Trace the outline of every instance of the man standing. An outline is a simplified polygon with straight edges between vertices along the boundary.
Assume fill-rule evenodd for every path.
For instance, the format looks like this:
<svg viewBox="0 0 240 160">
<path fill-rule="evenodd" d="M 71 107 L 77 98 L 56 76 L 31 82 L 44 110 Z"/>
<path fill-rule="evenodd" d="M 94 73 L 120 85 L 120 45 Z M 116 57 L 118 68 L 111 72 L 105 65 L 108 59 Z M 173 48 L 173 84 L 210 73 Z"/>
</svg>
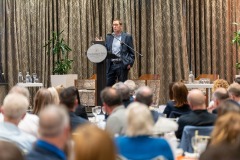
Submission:
<svg viewBox="0 0 240 160">
<path fill-rule="evenodd" d="M 113 20 L 113 33 L 106 36 L 106 47 L 108 52 L 112 52 L 112 54 L 116 55 L 117 58 L 111 58 L 107 60 L 107 68 L 106 66 L 107 72 L 106 70 L 107 76 L 107 86 L 111 86 L 116 83 L 116 80 L 123 82 L 127 80 L 128 78 L 128 73 L 130 69 L 133 65 L 135 58 L 134 52 L 133 49 L 133 40 L 131 35 L 126 33 L 122 32 L 122 23 L 120 19 L 117 19 Z"/>
</svg>

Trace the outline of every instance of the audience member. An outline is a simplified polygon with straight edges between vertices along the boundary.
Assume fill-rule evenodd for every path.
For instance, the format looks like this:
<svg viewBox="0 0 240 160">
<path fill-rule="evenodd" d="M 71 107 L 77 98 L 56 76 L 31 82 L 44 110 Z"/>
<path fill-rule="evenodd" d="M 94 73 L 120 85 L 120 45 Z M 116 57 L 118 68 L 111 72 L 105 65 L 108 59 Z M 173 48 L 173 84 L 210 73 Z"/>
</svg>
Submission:
<svg viewBox="0 0 240 160">
<path fill-rule="evenodd" d="M 213 130 L 211 134 L 211 138 L 210 145 L 217 145 L 222 143 L 227 144 L 238 145 L 240 141 L 240 115 L 239 113 L 231 112 L 230 113 L 226 113 L 226 114 L 221 116 L 217 119 Z"/>
<path fill-rule="evenodd" d="M 115 160 L 116 158 L 116 152 L 115 145 L 113 141 L 111 136 L 105 131 L 92 124 L 86 124 L 77 128 L 73 134 L 74 149 L 74 154 L 75 160 Z"/>
<path fill-rule="evenodd" d="M 54 102 L 51 94 L 49 90 L 45 88 L 40 88 L 42 89 L 39 89 L 34 97 L 34 105 L 32 113 L 38 115 L 43 108 L 50 104 L 54 104 Z"/>
<path fill-rule="evenodd" d="M 26 157 L 26 160 L 67 160 L 66 155 L 63 151 L 69 139 L 70 133 L 69 118 L 67 112 L 64 108 L 63 106 L 50 105 L 50 106 L 45 107 L 39 114 L 39 138 L 30 152 Z"/>
<path fill-rule="evenodd" d="M 172 151 L 168 143 L 165 139 L 151 137 L 154 123 L 150 112 L 146 105 L 136 102 L 132 102 L 128 107 L 126 113 L 127 119 L 127 123 L 126 136 L 120 136 L 115 138 L 116 144 L 118 150 L 118 154 L 129 159 L 133 160 L 142 159 L 147 160 L 153 159 L 159 157 L 164 157 L 164 159 L 172 160 L 174 159 Z"/>
<path fill-rule="evenodd" d="M 240 154 L 239 150 L 240 150 L 239 146 L 236 146 L 238 147 L 228 144 L 218 144 L 220 145 L 210 146 L 200 155 L 200 156 L 199 160 L 239 160 Z"/>
<path fill-rule="evenodd" d="M 152 88 L 150 88 L 147 86 L 143 86 L 141 87 L 136 90 L 136 94 L 135 101 L 142 103 L 148 106 L 148 108 L 150 107 L 153 101 L 153 93 L 151 89 Z M 157 122 L 158 118 L 160 115 L 157 111 L 153 110 L 151 110 L 151 112 L 154 122 Z"/>
<path fill-rule="evenodd" d="M 60 95 L 60 103 L 65 105 L 66 106 L 69 113 L 70 118 L 70 122 L 71 128 L 72 131 L 76 129 L 78 125 L 84 124 L 84 123 L 88 122 L 88 121 L 76 115 L 75 111 L 77 106 L 78 106 L 78 101 L 77 97 L 78 91 L 75 87 L 71 86 L 73 87 L 69 87 L 63 90 Z"/>
<path fill-rule="evenodd" d="M 126 85 L 127 85 L 130 91 L 130 101 L 133 102 L 135 98 L 134 99 L 135 95 L 135 91 L 137 88 L 137 87 L 134 81 L 132 80 L 127 80 L 123 83 Z"/>
<path fill-rule="evenodd" d="M 218 79 L 214 81 L 213 84 L 212 93 L 214 93 L 215 92 L 217 88 L 223 88 L 228 89 L 229 85 L 227 81 L 223 79 Z"/>
<path fill-rule="evenodd" d="M 38 116 L 30 113 L 26 113 L 25 117 L 22 119 L 18 125 L 19 129 L 21 129 L 21 130 L 34 136 L 37 137 L 38 133 L 38 126 L 39 120 Z M 27 98 L 29 102 L 30 97 L 29 90 L 27 88 L 18 86 L 14 86 L 9 92 L 10 93 L 16 93 L 21 94 Z"/>
<path fill-rule="evenodd" d="M 127 85 L 126 86 L 123 82 L 119 82 L 117 83 L 116 83 L 111 87 L 115 89 L 119 92 L 120 96 L 121 94 L 123 104 L 125 107 L 126 109 L 128 105 L 132 102 L 134 101 L 130 101 L 130 90 Z"/>
<path fill-rule="evenodd" d="M 232 83 L 228 88 L 229 95 L 231 99 L 235 100 L 236 102 L 240 103 L 240 85 L 237 83 Z"/>
<path fill-rule="evenodd" d="M 187 100 L 188 91 L 187 88 L 184 83 L 180 82 L 175 82 L 172 87 L 173 96 L 173 100 L 168 102 L 165 109 L 163 113 L 167 115 L 167 117 L 170 117 L 171 112 L 172 114 L 172 118 L 176 118 L 183 114 L 185 114 L 191 111 L 188 103 Z M 174 113 L 175 111 L 175 115 Z"/>
<path fill-rule="evenodd" d="M 190 113 L 182 115 L 183 116 L 179 117 L 178 122 L 179 127 L 177 131 L 176 132 L 176 137 L 180 139 L 181 139 L 182 134 L 184 127 L 188 125 L 197 126 L 213 126 L 216 119 L 216 115 L 214 114 L 209 113 L 206 108 L 205 101 L 205 96 L 201 91 L 197 89 L 194 89 L 190 91 L 187 98 L 188 100 L 188 102 L 192 110 Z"/>
<path fill-rule="evenodd" d="M 53 104 L 59 104 L 60 100 L 59 99 L 59 95 L 57 91 L 54 87 L 49 87 L 48 90 L 49 90 L 53 100 Z"/>
<path fill-rule="evenodd" d="M 240 84 L 240 77 L 236 77 L 234 81 L 239 84 Z"/>
<path fill-rule="evenodd" d="M 120 94 L 116 89 L 107 87 L 101 91 L 101 99 L 106 112 L 110 115 L 109 116 L 106 122 L 106 130 L 113 135 L 121 135 L 125 133 L 126 125 L 125 108 L 123 104 L 122 103 L 122 99 Z"/>
<path fill-rule="evenodd" d="M 171 101 L 175 100 L 173 98 L 173 93 L 172 88 L 175 82 L 171 82 L 170 84 L 169 82 L 169 97 L 170 101 Z"/>
<path fill-rule="evenodd" d="M 65 89 L 63 85 L 59 85 L 55 87 L 56 91 L 57 91 L 59 96 L 60 96 L 60 93 Z"/>
<path fill-rule="evenodd" d="M 88 120 L 87 112 L 86 111 L 85 106 L 84 106 L 81 104 L 79 92 L 76 90 L 77 99 L 78 101 L 78 105 L 75 111 L 75 113 L 77 116 L 81 116 L 80 117 L 85 119 Z"/>
<path fill-rule="evenodd" d="M 23 153 L 15 144 L 8 141 L 0 140 L 0 160 L 24 160 L 24 156 Z"/>
<path fill-rule="evenodd" d="M 227 113 L 232 112 L 240 113 L 240 105 L 235 101 L 231 99 L 228 99 L 224 101 L 218 106 L 218 112 L 217 116 L 219 117 Z"/>
<path fill-rule="evenodd" d="M 80 117 L 85 119 L 88 120 L 87 111 L 86 113 L 85 106 L 82 105 L 80 99 L 79 93 L 77 90 L 76 93 L 78 101 L 78 105 L 75 111 L 75 113 L 77 116 L 81 116 Z M 60 96 L 60 94 L 65 88 L 64 89 L 63 85 L 58 85 L 60 86 L 55 87 L 57 91 L 59 96 Z"/>
<path fill-rule="evenodd" d="M 32 143 L 37 139 L 31 135 L 26 133 L 22 131 L 17 127 L 19 123 L 24 117 L 26 113 L 27 109 L 29 105 L 29 102 L 27 98 L 20 94 L 14 93 L 10 93 L 5 97 L 2 108 L 1 107 L 4 118 L 4 122 L 0 122 L 0 139 L 2 139 L 14 142 L 18 147 L 22 149 L 22 151 L 26 153 L 26 152 L 30 151 L 32 147 Z"/>
<path fill-rule="evenodd" d="M 229 98 L 229 96 L 227 90 L 228 89 L 222 88 L 217 88 L 213 94 L 212 97 L 212 102 L 214 103 L 207 108 L 210 113 L 215 113 L 215 114 L 217 113 L 217 109 L 220 104 L 225 100 Z"/>
</svg>

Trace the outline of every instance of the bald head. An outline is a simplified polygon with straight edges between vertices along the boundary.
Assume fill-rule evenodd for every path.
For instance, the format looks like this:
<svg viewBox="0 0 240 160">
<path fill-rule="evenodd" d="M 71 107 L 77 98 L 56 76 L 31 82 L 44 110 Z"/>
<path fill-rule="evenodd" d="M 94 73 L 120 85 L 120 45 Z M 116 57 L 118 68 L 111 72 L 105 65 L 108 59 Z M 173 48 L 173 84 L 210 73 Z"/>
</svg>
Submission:
<svg viewBox="0 0 240 160">
<path fill-rule="evenodd" d="M 153 98 L 153 93 L 151 89 L 152 88 L 150 88 L 147 86 L 143 86 L 139 88 L 136 92 L 136 96 L 135 100 L 142 103 L 148 105 L 146 106 L 150 106 L 152 104 Z"/>
<path fill-rule="evenodd" d="M 224 88 L 217 88 L 213 94 L 213 98 L 221 101 L 224 100 L 228 99 L 229 98 L 228 91 Z"/>
<path fill-rule="evenodd" d="M 205 102 L 205 96 L 202 91 L 201 91 L 197 89 L 193 89 L 195 90 L 191 90 L 188 95 L 187 99 L 189 104 L 193 110 L 196 109 L 206 109 Z"/>
<path fill-rule="evenodd" d="M 101 91 L 101 96 L 100 94 L 102 102 L 106 104 L 110 107 L 114 107 L 122 104 L 122 99 L 120 94 L 119 91 L 118 93 L 116 89 L 108 87 L 107 87 Z"/>
</svg>

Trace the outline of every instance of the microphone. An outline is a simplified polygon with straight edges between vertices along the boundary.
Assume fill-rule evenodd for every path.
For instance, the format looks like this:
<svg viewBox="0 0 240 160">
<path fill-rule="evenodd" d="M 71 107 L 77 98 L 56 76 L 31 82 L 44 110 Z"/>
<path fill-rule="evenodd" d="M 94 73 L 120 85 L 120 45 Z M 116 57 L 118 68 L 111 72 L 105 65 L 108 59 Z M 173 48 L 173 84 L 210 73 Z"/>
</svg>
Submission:
<svg viewBox="0 0 240 160">
<path fill-rule="evenodd" d="M 112 36 L 119 41 L 121 45 L 125 45 L 133 51 L 135 52 L 142 57 L 143 57 L 143 55 L 137 51 L 135 50 L 127 44 L 119 39 L 119 38 L 116 37 L 114 33 L 110 33 L 112 34 L 107 34 Z"/>
</svg>

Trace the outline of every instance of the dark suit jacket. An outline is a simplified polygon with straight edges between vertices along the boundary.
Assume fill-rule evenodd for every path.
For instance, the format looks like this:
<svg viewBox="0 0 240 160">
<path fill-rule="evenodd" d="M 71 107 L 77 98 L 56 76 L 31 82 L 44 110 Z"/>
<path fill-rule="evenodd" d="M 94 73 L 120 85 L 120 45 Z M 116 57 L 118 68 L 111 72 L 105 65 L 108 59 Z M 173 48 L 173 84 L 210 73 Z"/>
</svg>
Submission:
<svg viewBox="0 0 240 160">
<path fill-rule="evenodd" d="M 163 114 L 166 114 L 168 119 L 172 111 L 175 111 L 182 114 L 186 114 L 190 112 L 191 110 L 188 104 L 185 104 L 180 107 L 176 107 L 175 104 L 175 102 L 173 101 L 169 101 L 166 106 L 164 110 Z"/>
<path fill-rule="evenodd" d="M 123 32 L 121 34 L 121 41 L 127 44 L 128 46 L 122 43 L 121 48 L 120 54 L 121 56 L 120 58 L 122 59 L 124 67 L 124 69 L 127 69 L 127 66 L 130 64 L 132 68 L 135 59 L 135 55 L 133 50 L 128 47 L 129 45 L 132 49 L 133 47 L 133 39 L 131 35 Z M 108 34 L 106 37 L 106 45 L 105 43 L 108 52 L 112 52 L 112 46 L 113 40 L 114 38 L 112 34 Z M 108 73 L 110 66 L 111 59 L 107 59 L 107 65 L 106 70 L 107 68 L 107 73 Z"/>
<path fill-rule="evenodd" d="M 82 118 L 78 116 L 73 112 L 69 112 L 70 120 L 71 131 L 75 130 L 79 125 L 89 122 L 87 120 Z"/>
<path fill-rule="evenodd" d="M 178 129 L 175 134 L 177 138 L 181 139 L 182 134 L 183 130 L 186 125 L 197 126 L 213 126 L 216 119 L 216 114 L 212 114 L 208 112 L 206 111 L 208 110 L 195 110 L 187 114 L 185 114 L 179 117 L 178 121 L 178 125 L 179 125 Z"/>
</svg>

